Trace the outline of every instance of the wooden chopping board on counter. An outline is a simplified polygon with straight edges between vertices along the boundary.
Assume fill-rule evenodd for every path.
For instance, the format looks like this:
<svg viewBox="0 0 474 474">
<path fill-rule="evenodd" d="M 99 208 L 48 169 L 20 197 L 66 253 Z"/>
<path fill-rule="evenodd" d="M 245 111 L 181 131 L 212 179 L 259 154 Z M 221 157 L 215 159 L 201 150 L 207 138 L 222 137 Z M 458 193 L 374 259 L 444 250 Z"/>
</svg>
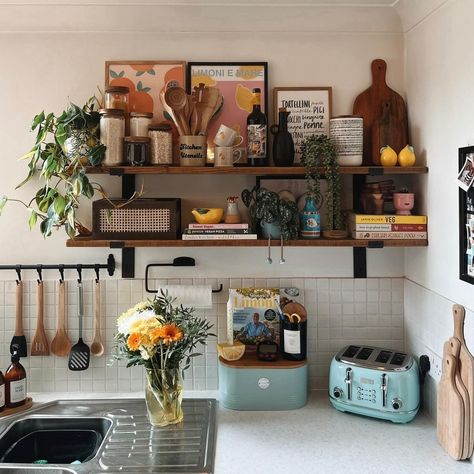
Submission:
<svg viewBox="0 0 474 474">
<path fill-rule="evenodd" d="M 406 106 L 402 96 L 387 86 L 386 79 L 387 63 L 381 59 L 375 59 L 371 64 L 373 84 L 355 99 L 352 114 L 363 117 L 363 164 L 367 166 L 374 165 L 380 165 L 380 148 L 386 145 L 391 146 L 397 153 L 408 144 L 408 123 Z"/>
<path fill-rule="evenodd" d="M 464 328 L 465 310 L 463 306 L 455 304 L 453 307 L 454 331 L 454 337 L 459 340 L 460 344 L 459 359 L 459 372 L 462 382 L 466 388 L 468 393 L 470 405 L 470 418 L 468 428 L 470 433 L 469 436 L 469 446 L 467 452 L 466 459 L 472 455 L 474 448 L 474 417 L 472 416 L 474 413 L 474 360 L 466 345 L 464 334 Z"/>
</svg>

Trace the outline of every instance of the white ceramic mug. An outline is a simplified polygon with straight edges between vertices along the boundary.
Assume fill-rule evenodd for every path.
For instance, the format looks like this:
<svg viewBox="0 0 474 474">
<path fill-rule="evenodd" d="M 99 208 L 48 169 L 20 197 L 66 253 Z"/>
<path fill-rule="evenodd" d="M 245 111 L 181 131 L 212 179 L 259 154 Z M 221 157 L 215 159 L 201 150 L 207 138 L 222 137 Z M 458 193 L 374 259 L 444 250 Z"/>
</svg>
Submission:
<svg viewBox="0 0 474 474">
<path fill-rule="evenodd" d="M 240 135 L 233 129 L 223 124 L 221 124 L 214 138 L 214 143 L 218 146 L 223 147 L 227 147 L 238 146 L 243 142 L 243 137 Z"/>
<path fill-rule="evenodd" d="M 224 147 L 220 146 L 216 146 L 214 152 L 214 167 L 231 167 L 235 163 L 241 159 L 242 155 L 242 151 L 243 150 L 229 146 Z"/>
</svg>

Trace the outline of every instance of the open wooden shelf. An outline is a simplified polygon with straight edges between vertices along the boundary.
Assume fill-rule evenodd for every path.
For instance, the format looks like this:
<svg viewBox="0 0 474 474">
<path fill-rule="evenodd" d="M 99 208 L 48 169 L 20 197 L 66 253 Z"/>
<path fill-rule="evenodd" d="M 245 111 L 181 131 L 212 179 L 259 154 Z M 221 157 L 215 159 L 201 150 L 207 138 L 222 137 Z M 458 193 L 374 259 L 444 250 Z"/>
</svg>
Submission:
<svg viewBox="0 0 474 474">
<path fill-rule="evenodd" d="M 217 174 L 250 175 L 305 175 L 305 168 L 301 166 L 281 167 L 246 167 L 242 166 L 230 167 L 196 167 L 162 166 L 153 166 L 133 167 L 129 166 L 109 167 L 87 167 L 86 169 L 88 174 L 108 174 L 117 176 L 143 174 L 177 174 L 181 175 L 196 174 L 208 174 L 212 175 Z M 398 166 L 393 167 L 371 166 L 358 166 L 356 167 L 340 167 L 340 174 L 347 175 L 393 175 L 426 174 L 429 168 L 424 166 L 402 167 Z M 324 175 L 324 168 L 320 168 L 319 172 Z"/>
<path fill-rule="evenodd" d="M 104 240 L 85 237 L 77 237 L 76 239 L 67 239 L 67 247 L 96 247 L 119 248 L 152 247 L 264 247 L 268 245 L 267 239 L 249 240 L 197 240 L 193 241 L 187 240 Z M 309 239 L 293 240 L 286 242 L 284 246 L 297 247 L 361 247 L 368 248 L 395 247 L 423 247 L 428 245 L 428 239 L 400 240 L 380 240 L 376 241 L 372 240 L 346 238 L 344 239 L 335 239 L 319 238 L 314 240 Z M 280 246 L 280 240 L 271 240 L 271 246 Z"/>
</svg>

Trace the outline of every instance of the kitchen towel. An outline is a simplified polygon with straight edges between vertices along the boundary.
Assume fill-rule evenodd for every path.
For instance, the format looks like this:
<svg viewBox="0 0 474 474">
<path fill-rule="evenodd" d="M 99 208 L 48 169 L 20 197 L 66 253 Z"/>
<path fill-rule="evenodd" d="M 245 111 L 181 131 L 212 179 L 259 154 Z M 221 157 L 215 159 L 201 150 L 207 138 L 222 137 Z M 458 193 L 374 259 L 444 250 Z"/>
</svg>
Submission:
<svg viewBox="0 0 474 474">
<path fill-rule="evenodd" d="M 163 291 L 168 293 L 172 298 L 176 298 L 176 304 L 180 304 L 186 307 L 204 308 L 208 308 L 212 307 L 212 285 L 164 285 L 157 287 L 159 294 Z"/>
</svg>

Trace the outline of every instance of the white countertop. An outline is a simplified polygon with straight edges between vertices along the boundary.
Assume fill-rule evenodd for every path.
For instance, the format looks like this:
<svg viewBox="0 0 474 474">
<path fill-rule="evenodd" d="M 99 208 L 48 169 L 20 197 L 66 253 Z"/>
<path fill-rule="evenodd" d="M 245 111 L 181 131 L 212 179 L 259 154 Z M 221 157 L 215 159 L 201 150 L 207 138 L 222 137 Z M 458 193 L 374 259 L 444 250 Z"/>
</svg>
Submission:
<svg viewBox="0 0 474 474">
<path fill-rule="evenodd" d="M 402 425 L 339 412 L 331 407 L 325 391 L 311 392 L 308 404 L 302 409 L 291 411 L 248 412 L 230 410 L 220 407 L 218 411 L 217 445 L 216 449 L 215 474 L 317 474 L 419 474 L 474 473 L 474 467 L 469 461 L 459 462 L 453 461 L 437 443 L 435 426 L 432 419 L 422 413 L 410 424 Z M 44 402 L 56 399 L 95 398 L 132 398 L 143 397 L 143 392 L 121 394 L 43 393 L 30 394 L 36 402 Z M 185 392 L 185 398 L 217 398 L 217 392 Z"/>
</svg>

